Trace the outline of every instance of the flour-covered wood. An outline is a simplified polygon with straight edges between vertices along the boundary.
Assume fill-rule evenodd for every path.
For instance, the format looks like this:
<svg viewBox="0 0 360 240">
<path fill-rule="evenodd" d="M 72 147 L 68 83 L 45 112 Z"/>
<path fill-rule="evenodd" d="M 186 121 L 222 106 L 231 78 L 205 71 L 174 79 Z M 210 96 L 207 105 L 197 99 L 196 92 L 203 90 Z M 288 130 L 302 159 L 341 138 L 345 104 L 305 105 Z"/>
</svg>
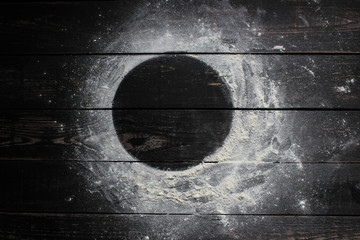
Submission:
<svg viewBox="0 0 360 240">
<path fill-rule="evenodd" d="M 218 142 L 218 150 L 203 159 L 208 162 L 221 162 L 228 161 L 257 163 L 266 162 L 359 162 L 359 152 L 360 116 L 359 111 L 245 111 L 236 110 L 234 112 L 230 130 L 224 142 Z M 0 145 L 1 159 L 47 160 L 112 161 L 138 161 L 126 151 L 120 142 L 114 126 L 112 110 L 51 110 L 21 111 L 1 110 L 0 127 L 2 134 Z M 169 151 L 173 148 L 179 150 L 180 145 L 172 145 L 172 140 L 175 136 L 179 139 L 192 138 L 197 140 L 198 144 L 206 146 L 212 140 L 206 137 L 206 132 L 199 131 L 195 124 L 184 132 L 181 126 L 181 119 L 190 119 L 197 121 L 199 125 L 203 124 L 201 117 L 207 117 L 206 121 L 218 121 L 220 116 L 230 110 L 115 110 L 120 116 L 123 111 L 126 117 L 121 121 L 122 127 L 129 130 L 129 137 L 126 142 L 140 151 Z M 191 161 L 191 153 L 175 156 L 163 161 L 170 162 Z M 158 118 L 152 122 L 148 122 L 142 118 L 148 113 Z M 218 134 L 224 130 L 219 121 L 219 127 L 208 131 Z M 138 143 L 130 139 L 141 137 L 143 141 Z M 164 128 L 164 124 L 171 127 L 172 131 Z M 169 116 L 179 116 L 174 119 Z M 197 150 L 202 152 L 202 147 Z"/>
<path fill-rule="evenodd" d="M 360 182 L 359 174 L 360 164 L 281 164 L 271 163 L 265 164 L 207 163 L 187 171 L 173 172 L 162 171 L 151 168 L 142 163 L 122 163 L 106 162 L 68 163 L 49 161 L 0 161 L 2 198 L 0 200 L 0 212 L 39 212 L 116 213 L 160 213 L 205 214 L 266 214 L 315 215 L 360 215 L 360 203 L 358 186 Z"/>
<path fill-rule="evenodd" d="M 0 237 L 23 240 L 25 236 L 29 236 L 33 239 L 46 239 L 54 236 L 58 239 L 96 239 L 100 238 L 113 239 L 196 239 L 200 237 L 207 239 L 252 239 L 256 238 L 267 239 L 286 239 L 290 238 L 303 239 L 313 238 L 338 239 L 355 239 L 360 237 L 358 226 L 360 220 L 358 216 L 256 216 L 192 215 L 150 215 L 144 214 L 140 215 L 96 214 L 65 214 L 13 213 L 0 213 L 0 219 L 3 223 L 0 227 Z M 331 232 L 327 229 L 332 226 Z M 201 234 L 198 233 L 201 228 Z"/>
<path fill-rule="evenodd" d="M 0 237 L 6 239 L 250 239 L 326 238 L 345 239 L 359 239 L 360 193 L 360 140 L 359 29 L 360 3 L 355 0 L 284 0 L 280 1 L 206 0 L 192 1 L 182 0 L 124 1 L 12 2 L 0 3 Z"/>
<path fill-rule="evenodd" d="M 310 56 L 294 55 L 279 56 L 271 55 L 260 56 L 196 55 L 186 55 L 202 61 L 216 72 L 229 89 L 234 90 L 232 98 L 237 100 L 233 107 L 246 108 L 350 108 L 359 109 L 360 77 L 359 63 L 360 59 L 359 55 L 314 55 Z M 47 56 L 25 57 L 0 57 L 0 79 L 2 86 L 0 90 L 0 108 L 58 108 L 62 109 L 99 108 L 111 108 L 117 88 L 125 77 L 133 68 L 147 60 L 159 57 L 159 55 L 142 56 Z M 156 107 L 213 108 L 220 107 L 209 104 L 210 95 L 205 91 L 198 91 L 197 100 L 187 101 L 176 105 L 163 101 L 167 105 L 150 105 L 150 101 L 133 107 L 152 108 Z M 152 91 L 166 92 L 170 95 L 178 97 L 179 91 L 175 86 L 165 89 L 158 79 L 166 76 L 160 72 L 157 78 L 153 79 L 151 86 Z M 140 99 L 149 86 L 138 85 L 129 95 Z M 194 74 L 183 87 L 191 87 L 192 83 L 196 83 L 198 79 Z M 216 83 L 208 86 L 214 89 L 224 86 Z"/>
<path fill-rule="evenodd" d="M 0 9 L 1 20 L 0 25 L 1 32 L 0 53 L 16 53 L 115 53 L 185 51 L 198 52 L 272 52 L 276 53 L 289 52 L 359 52 L 359 2 L 355 0 L 311 1 L 302 0 L 270 2 L 266 0 L 248 1 L 235 0 L 223 1 L 212 0 L 191 2 L 184 0 L 180 1 L 137 1 L 134 5 L 134 1 L 84 2 L 31 3 L 20 5 L 16 3 L 2 3 Z"/>
</svg>

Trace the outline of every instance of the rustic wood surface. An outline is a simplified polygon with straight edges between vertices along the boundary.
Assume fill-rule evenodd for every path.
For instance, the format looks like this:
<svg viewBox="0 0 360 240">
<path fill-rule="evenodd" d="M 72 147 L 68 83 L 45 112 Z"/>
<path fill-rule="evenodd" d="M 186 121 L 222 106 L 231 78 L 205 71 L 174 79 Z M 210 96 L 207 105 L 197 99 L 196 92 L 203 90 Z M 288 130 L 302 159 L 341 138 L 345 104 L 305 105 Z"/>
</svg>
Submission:
<svg viewBox="0 0 360 240">
<path fill-rule="evenodd" d="M 1 188 L 3 193 L 0 202 L 1 212 L 42 212 L 115 213 L 194 214 L 219 214 L 210 204 L 205 204 L 207 200 L 194 198 L 175 201 L 165 196 L 155 199 L 148 199 L 152 204 L 151 209 L 146 205 L 138 205 L 137 210 L 122 206 L 121 202 L 107 202 L 103 200 L 106 191 L 99 186 L 95 186 L 95 178 L 90 179 L 81 179 L 86 175 L 87 164 L 73 163 L 66 163 L 55 161 L 7 161 L 1 163 Z M 259 171 L 259 175 L 240 182 L 233 194 L 240 193 L 249 186 L 261 184 L 265 181 L 271 181 L 278 186 L 272 192 L 266 192 L 266 200 L 260 205 L 244 209 L 235 209 L 229 214 L 282 215 L 351 215 L 356 216 L 360 214 L 360 205 L 359 190 L 360 178 L 358 173 L 360 169 L 360 164 L 306 164 L 300 168 L 299 164 L 281 164 L 271 163 L 258 165 L 226 163 L 218 164 L 208 163 L 210 169 L 197 174 L 211 176 L 211 171 L 215 169 L 222 169 L 224 174 L 229 174 L 230 170 L 238 166 L 238 174 L 242 173 L 242 167 L 254 172 Z M 91 164 L 95 168 L 111 168 L 115 166 L 125 174 L 130 165 L 138 165 L 143 163 L 125 163 L 97 162 Z M 208 181 L 211 185 L 219 184 L 224 176 L 218 176 Z M 268 179 L 265 172 L 269 170 L 277 174 L 276 178 Z M 299 203 L 299 198 L 307 198 L 305 209 Z M 188 205 L 189 201 L 197 202 L 194 206 Z M 243 199 L 239 198 L 235 202 L 241 203 Z M 188 191 L 184 184 L 182 191 Z M 286 177 L 280 174 L 293 174 Z M 179 183 L 186 184 L 186 180 Z M 281 190 L 286 187 L 286 191 Z"/>
<path fill-rule="evenodd" d="M 107 121 L 112 123 L 112 110 L 1 110 L 2 116 L 0 120 L 0 127 L 2 134 L 0 144 L 1 160 L 47 160 L 70 161 L 139 161 L 130 157 L 122 150 L 118 148 L 117 136 L 114 128 L 109 128 L 97 116 L 108 116 Z M 272 150 L 263 161 L 268 162 L 309 162 L 313 163 L 326 162 L 359 162 L 360 113 L 356 111 L 281 111 L 281 127 L 276 132 L 272 132 L 262 140 L 262 146 L 270 145 Z M 127 111 L 128 122 L 125 118 L 122 124 L 137 136 L 141 135 L 145 137 L 158 136 L 170 145 L 164 145 L 162 149 L 171 151 L 173 147 L 175 152 L 178 145 L 171 145 L 171 135 L 166 129 L 161 130 L 164 124 L 170 124 L 175 121 L 169 117 L 176 115 L 180 118 L 187 119 L 194 116 L 193 112 L 206 112 L 196 115 L 198 121 L 202 121 L 201 116 L 211 118 L 213 122 L 219 121 L 220 112 L 226 112 L 230 110 L 165 110 L 114 110 L 120 114 Z M 209 139 L 195 128 L 182 133 L 182 129 L 178 129 L 177 135 L 180 139 L 195 136 L 200 145 L 206 146 Z M 268 115 L 279 112 L 275 110 L 260 111 L 254 110 L 236 111 L 237 115 L 244 117 L 252 114 L 259 119 L 266 119 Z M 154 114 L 161 117 L 162 121 L 157 122 L 153 121 L 149 123 L 143 120 L 147 114 Z M 185 155 L 174 158 L 168 157 L 167 161 L 192 161 L 191 154 Z M 242 150 L 235 150 L 228 160 L 237 161 Z M 301 156 L 297 159 L 292 159 L 288 154 L 290 148 Z M 110 147 L 99 146 L 99 141 L 106 141 Z M 141 117 L 135 121 L 130 121 L 133 114 Z M 265 128 L 266 122 L 257 128 Z M 282 135 L 283 139 L 277 139 L 276 135 Z M 162 150 L 155 145 L 154 150 Z M 89 121 L 88 114 L 92 116 Z M 221 132 L 221 127 L 216 130 Z M 245 126 L 245 130 L 251 128 Z M 293 124 L 295 120 L 297 124 Z"/>
<path fill-rule="evenodd" d="M 302 239 L 360 239 L 360 75 L 359 62 L 360 2 L 356 0 L 319 1 L 315 0 L 244 1 L 240 0 L 216 1 L 162 1 L 120 1 L 0 2 L 0 173 L 0 239 Z M 174 88 L 168 78 L 176 79 Z M 206 65 L 196 63 L 195 58 Z M 121 85 L 123 79 L 130 81 Z"/>
<path fill-rule="evenodd" d="M 118 53 L 141 52 L 185 51 L 194 52 L 281 52 L 343 52 L 355 53 L 359 52 L 359 12 L 360 4 L 357 0 L 309 1 L 302 0 L 269 2 L 265 0 L 248 1 L 236 0 L 228 1 L 199 1 L 195 3 L 184 1 L 157 1 L 153 2 L 133 1 L 85 2 L 43 3 L 14 3 L 2 4 L 0 25 L 1 33 L 1 52 L 9 54 L 17 53 L 21 54 L 28 53 Z M 164 34 L 161 45 L 157 46 L 151 44 Z M 168 41 L 179 42 L 175 47 L 168 44 Z M 203 31 L 203 27 L 212 29 Z"/>
<path fill-rule="evenodd" d="M 94 81 L 101 90 L 104 85 L 111 85 L 112 74 L 101 74 L 100 68 L 105 72 L 118 70 L 120 75 L 125 67 L 127 59 L 138 61 L 144 56 L 49 56 L 15 57 L 0 57 L 0 67 L 1 83 L 4 87 L 0 89 L 0 108 L 29 108 L 33 109 L 52 108 L 58 109 L 95 108 L 112 108 L 111 104 L 103 101 L 95 102 L 88 96 L 88 92 L 92 90 L 91 85 L 85 85 L 89 80 Z M 245 66 L 261 60 L 264 66 L 268 66 L 263 72 L 257 73 L 255 77 L 261 77 L 268 81 L 274 81 L 282 96 L 279 99 L 278 108 L 312 108 L 359 109 L 360 86 L 357 82 L 351 84 L 351 80 L 359 79 L 360 72 L 359 67 L 360 57 L 355 55 L 263 55 L 261 56 L 244 56 L 240 63 Z M 260 108 L 264 106 L 248 101 L 242 101 L 235 107 L 246 108 Z M 223 61 L 230 56 L 211 55 L 215 61 Z M 249 88 L 245 93 L 244 99 L 251 99 L 255 97 Z M 179 107 L 192 108 L 195 103 L 191 102 Z M 244 71 L 247 79 L 251 78 L 251 71 Z M 154 82 L 152 87 L 162 89 L 162 86 Z M 237 83 L 242 81 L 241 76 L 234 76 Z M 209 106 L 196 103 L 198 107 L 209 107 Z M 136 92 L 132 94 L 140 97 L 140 93 Z M 226 76 L 235 74 L 230 72 Z M 162 107 L 175 107 L 167 105 Z M 91 69 L 93 73 L 88 74 Z M 150 107 L 145 105 L 139 107 Z"/>
<path fill-rule="evenodd" d="M 63 214 L 19 213 L 0 213 L 0 217 L 5 226 L 0 232 L 0 236 L 4 238 L 17 239 L 48 239 L 50 234 L 53 238 L 60 239 L 87 239 L 90 235 L 94 238 L 119 239 L 159 239 L 180 236 L 187 239 L 197 239 L 199 236 L 198 230 L 201 229 L 202 234 L 209 239 L 251 239 L 255 238 L 266 239 L 286 239 L 290 238 L 303 239 L 355 239 L 360 237 L 357 231 L 355 222 L 360 222 L 359 217 L 319 216 L 254 216 L 238 215 L 228 216 L 232 222 L 238 222 L 243 224 L 233 227 L 228 227 L 224 228 L 222 222 L 223 216 L 219 215 L 150 215 L 146 214 L 136 215 L 94 214 L 90 215 L 84 214 Z M 180 221 L 183 227 L 177 227 Z M 328 231 L 330 225 L 332 230 Z M 62 226 L 60 233 L 59 226 Z M 154 223 L 150 225 L 146 223 Z"/>
</svg>

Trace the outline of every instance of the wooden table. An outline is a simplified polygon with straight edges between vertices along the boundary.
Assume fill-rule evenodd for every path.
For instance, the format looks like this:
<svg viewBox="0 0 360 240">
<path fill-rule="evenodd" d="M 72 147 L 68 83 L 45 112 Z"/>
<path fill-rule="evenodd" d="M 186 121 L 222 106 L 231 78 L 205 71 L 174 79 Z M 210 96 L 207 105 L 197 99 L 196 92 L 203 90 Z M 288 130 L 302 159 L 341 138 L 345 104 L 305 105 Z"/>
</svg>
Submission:
<svg viewBox="0 0 360 240">
<path fill-rule="evenodd" d="M 344 0 L 220 1 L 213 0 L 195 1 L 123 1 L 62 2 L 0 3 L 0 100 L 0 239 L 256 239 L 360 239 L 360 44 L 360 1 Z"/>
</svg>

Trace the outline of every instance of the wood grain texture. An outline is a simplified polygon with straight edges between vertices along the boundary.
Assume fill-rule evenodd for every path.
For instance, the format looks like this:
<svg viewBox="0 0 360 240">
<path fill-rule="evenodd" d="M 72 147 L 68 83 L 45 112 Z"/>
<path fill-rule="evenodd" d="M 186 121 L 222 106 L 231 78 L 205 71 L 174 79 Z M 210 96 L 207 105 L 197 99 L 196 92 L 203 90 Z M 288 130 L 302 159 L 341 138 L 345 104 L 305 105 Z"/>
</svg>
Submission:
<svg viewBox="0 0 360 240">
<path fill-rule="evenodd" d="M 99 108 L 112 108 L 112 101 L 105 101 L 109 91 L 117 86 L 126 73 L 124 70 L 130 62 L 135 61 L 141 63 L 143 56 L 38 56 L 34 57 L 0 57 L 0 81 L 2 85 L 0 92 L 0 108 L 38 108 L 42 109 Z M 271 95 L 269 85 L 273 84 L 278 93 L 277 98 L 278 104 L 272 107 L 285 108 L 350 108 L 359 109 L 360 83 L 359 56 L 338 56 L 325 55 L 307 56 L 298 55 L 276 56 L 272 55 L 258 56 L 244 56 L 236 67 L 243 70 L 243 75 L 236 75 L 227 66 L 226 60 L 232 56 L 211 56 L 214 62 L 224 62 L 216 71 L 227 69 L 219 75 L 226 79 L 233 79 L 238 84 L 241 91 L 238 95 L 243 95 L 236 107 L 245 108 L 260 108 L 264 106 L 257 101 L 259 97 L 250 82 L 262 81 L 262 90 L 265 99 Z M 200 107 L 212 108 L 212 106 L 198 104 L 206 100 L 199 95 L 199 101 L 185 105 L 165 105 L 160 107 L 183 107 L 187 108 Z M 155 81 L 153 89 L 164 89 L 161 85 Z M 141 91 L 136 91 L 131 93 L 141 98 Z M 139 107 L 156 107 L 144 104 Z M 263 69 L 257 72 L 253 70 L 258 68 Z M 249 82 L 247 86 L 242 82 Z M 176 94 L 175 88 L 173 94 Z"/>
<path fill-rule="evenodd" d="M 274 1 L 262 0 L 136 1 L 121 1 L 7 2 L 0 5 L 0 239 L 275 239 L 360 239 L 360 83 L 360 40 L 360 2 L 356 0 L 284 0 Z M 202 90 L 193 90 L 199 97 L 185 100 L 177 97 L 179 92 L 186 93 L 200 78 L 185 79 L 186 84 L 175 89 L 166 88 L 167 80 L 140 84 L 122 95 L 135 99 L 143 97 L 145 92 L 158 92 L 157 96 L 134 105 L 113 101 L 117 87 L 131 69 L 152 57 L 182 56 L 186 54 L 211 66 L 216 72 L 206 70 L 197 76 L 211 75 L 209 82 Z M 199 154 L 210 144 L 220 147 L 213 153 L 207 156 L 203 163 L 185 171 L 162 171 L 151 167 L 153 162 L 158 169 L 184 169 L 194 164 L 193 149 L 184 152 L 183 147 L 194 141 Z M 212 93 L 221 90 L 225 81 L 230 90 L 233 104 L 217 105 Z M 231 112 L 233 118 L 228 136 L 223 142 L 211 136 L 223 134 L 223 116 Z M 132 155 L 152 153 L 151 158 L 139 161 L 124 149 L 117 134 L 130 149 L 137 149 Z M 168 78 L 172 67 L 161 67 L 159 77 Z M 145 67 L 142 72 L 158 68 L 158 63 Z M 119 126 L 114 127 L 113 116 L 118 119 Z M 154 161 L 159 154 L 164 158 L 161 162 Z M 185 139 L 176 145 L 174 139 Z M 208 126 L 206 120 L 217 124 Z"/>
<path fill-rule="evenodd" d="M 9 212 L 44 212 L 111 213 L 115 212 L 122 213 L 160 213 L 205 214 L 218 214 L 204 199 L 192 199 L 192 204 L 187 203 L 188 200 L 180 201 L 172 201 L 166 194 L 155 199 L 149 199 L 144 203 L 133 209 L 125 204 L 127 198 L 121 198 L 115 202 L 106 197 L 108 192 L 105 185 L 96 185 L 97 177 L 87 168 L 78 163 L 66 164 L 61 162 L 41 161 L 30 162 L 26 161 L 1 161 L 1 181 L 2 197 L 0 201 L 0 211 Z M 236 166 L 240 166 L 238 174 L 243 174 L 241 168 L 246 168 L 253 172 L 259 171 L 261 175 L 244 180 L 234 180 L 238 187 L 233 194 L 240 193 L 246 189 L 266 182 L 277 187 L 268 192 L 262 193 L 264 201 L 254 207 L 233 209 L 231 214 L 253 214 L 324 215 L 359 215 L 360 211 L 359 185 L 360 181 L 358 173 L 360 169 L 359 164 L 306 164 L 301 167 L 297 164 L 261 164 L 256 166 L 249 164 L 237 165 L 233 163 L 209 164 L 210 168 L 199 175 L 204 174 L 209 176 L 208 184 L 212 185 L 217 184 L 225 178 L 227 172 Z M 143 163 L 119 163 L 100 162 L 92 163 L 92 167 L 107 169 L 111 168 L 128 169 L 128 166 Z M 212 176 L 211 171 L 217 169 L 223 169 L 225 176 Z M 264 173 L 269 170 L 276 174 L 271 178 Z M 306 199 L 305 207 L 299 203 L 302 199 Z M 243 203 L 244 199 L 238 198 L 235 202 Z M 121 192 L 125 197 L 131 192 Z M 172 188 L 163 186 L 165 190 Z"/>
<path fill-rule="evenodd" d="M 360 237 L 358 230 L 359 217 L 319 216 L 226 216 L 229 222 L 237 222 L 231 226 L 224 226 L 223 220 L 225 216 L 217 215 L 208 216 L 180 215 L 144 215 L 68 214 L 10 213 L 0 213 L 0 218 L 3 223 L 0 229 L 0 237 L 7 239 L 47 239 L 51 238 L 62 239 L 96 239 L 100 238 L 113 239 L 216 239 L 287 239 L 291 238 L 300 239 L 356 239 Z"/>
<path fill-rule="evenodd" d="M 240 127 L 248 140 L 240 142 L 238 146 L 227 161 L 239 161 L 238 155 L 245 157 L 246 149 L 252 149 L 259 153 L 264 149 L 270 149 L 263 161 L 268 162 L 359 162 L 359 154 L 360 115 L 358 111 L 284 111 L 268 111 L 234 111 L 240 120 L 232 128 Z M 1 159 L 46 160 L 83 160 L 98 161 L 106 160 L 115 161 L 134 161 L 135 159 L 128 155 L 121 148 L 113 123 L 111 110 L 54 110 L 20 111 L 2 110 L 0 121 L 1 136 L 0 147 Z M 141 135 L 149 137 L 162 137 L 163 140 L 159 150 L 179 146 L 171 146 L 172 134 L 165 129 L 161 132 L 155 130 L 163 125 L 162 121 L 170 121 L 169 124 L 176 124 L 177 119 L 194 117 L 193 111 L 206 112 L 211 115 L 201 114 L 197 116 L 212 116 L 216 122 L 217 116 L 211 112 L 227 112 L 228 110 L 117 110 L 121 115 L 121 111 L 127 112 L 128 120 L 124 119 L 123 123 L 127 129 L 140 129 L 133 132 L 133 136 Z M 158 116 L 163 116 L 158 122 L 146 123 L 141 118 L 137 120 L 131 118 L 134 111 L 138 117 L 149 112 L 157 111 Z M 177 131 L 178 137 L 188 137 L 197 134 L 197 128 L 185 132 Z M 278 120 L 274 125 L 267 126 L 267 119 L 273 119 L 276 115 Z M 204 145 L 208 144 L 209 139 L 199 136 L 198 141 Z M 190 157 L 170 159 L 168 161 L 191 161 Z M 166 116 L 172 111 L 179 117 L 173 120 Z M 249 116 L 258 125 L 246 125 Z M 247 161 L 256 161 L 254 156 L 249 154 Z M 294 158 L 290 153 L 294 153 L 299 158 Z M 257 131 L 262 135 L 259 141 Z M 143 143 L 145 151 L 148 142 Z M 262 131 L 267 128 L 271 130 Z M 99 144 L 102 140 L 104 144 Z"/>
<path fill-rule="evenodd" d="M 259 0 L 251 2 L 238 0 L 228 1 L 199 1 L 195 3 L 184 1 L 153 2 L 135 1 L 92 2 L 34 3 L 21 4 L 11 3 L 1 4 L 0 30 L 2 35 L 0 52 L 9 54 L 20 53 L 95 53 L 154 52 L 177 51 L 206 52 L 353 52 L 359 52 L 359 2 L 355 0 L 344 1 L 340 0 L 326 1 L 307 1 L 303 0 L 270 2 L 263 0 Z"/>
</svg>

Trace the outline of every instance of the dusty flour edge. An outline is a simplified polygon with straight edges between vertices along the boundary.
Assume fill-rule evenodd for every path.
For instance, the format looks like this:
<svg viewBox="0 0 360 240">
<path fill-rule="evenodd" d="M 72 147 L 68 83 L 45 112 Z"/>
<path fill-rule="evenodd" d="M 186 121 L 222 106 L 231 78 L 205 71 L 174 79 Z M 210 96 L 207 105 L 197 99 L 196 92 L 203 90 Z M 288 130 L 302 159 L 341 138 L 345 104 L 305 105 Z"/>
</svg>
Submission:
<svg viewBox="0 0 360 240">
<path fill-rule="evenodd" d="M 279 113 L 263 113 L 259 114 L 238 112 L 234 114 L 233 126 L 222 148 L 218 149 L 215 153 L 205 158 L 205 161 L 219 161 L 218 168 L 213 169 L 214 164 L 201 164 L 185 171 L 180 172 L 156 170 L 144 164 L 124 164 L 110 163 L 108 168 L 103 168 L 94 163 L 84 163 L 91 173 L 87 176 L 94 189 L 100 191 L 108 201 L 112 203 L 116 211 L 124 208 L 134 212 L 149 211 L 192 211 L 203 205 L 208 211 L 220 213 L 230 213 L 234 208 L 247 209 L 255 206 L 266 198 L 265 192 L 275 187 L 271 184 L 275 174 L 268 170 L 257 170 L 271 150 L 271 145 L 263 147 L 262 135 L 273 135 L 279 133 Z M 245 101 L 249 101 L 248 97 L 256 99 L 255 104 L 262 107 L 277 106 L 279 97 L 276 86 L 267 77 L 260 77 L 261 73 L 265 68 L 262 63 L 253 58 L 249 65 L 254 73 L 254 77 L 245 76 L 242 65 L 244 56 L 227 56 L 225 60 L 218 56 L 192 55 L 219 72 L 231 90 L 235 107 Z M 95 80 L 83 87 L 90 90 L 90 102 L 111 105 L 114 94 L 123 77 L 134 67 L 142 62 L 155 56 L 147 55 L 145 56 L 125 56 L 118 62 L 119 58 L 110 58 L 104 67 L 110 67 L 109 71 L 100 69 L 97 73 L 88 75 Z M 112 159 L 120 157 L 124 160 L 132 160 L 131 156 L 122 147 L 115 133 L 111 114 L 103 112 L 99 113 L 93 112 L 86 117 L 90 121 L 101 121 L 106 127 L 107 134 L 101 138 L 89 139 L 100 147 L 101 155 L 108 159 Z M 173 50 L 173 43 L 182 44 L 191 48 L 198 46 L 187 39 L 180 39 L 167 30 L 160 33 L 146 48 L 149 52 L 157 50 Z M 204 31 L 204 36 L 200 38 L 201 46 L 210 45 L 215 42 L 224 51 L 228 50 L 228 46 L 223 46 L 218 44 L 222 31 L 205 23 L 200 23 L 200 31 Z M 244 180 L 265 175 L 266 181 L 237 192 L 237 188 Z M 218 175 L 225 175 L 215 187 L 207 182 Z M 187 181 L 191 183 L 190 190 L 178 190 L 177 185 Z M 129 40 L 138 40 L 141 36 L 130 34 Z M 232 165 L 231 169 L 222 169 L 221 165 L 228 163 Z M 222 224 L 228 226 L 227 216 L 223 216 Z M 98 129 L 93 129 L 95 134 L 100 134 Z M 270 81 L 270 88 L 263 83 Z M 120 202 L 128 202 L 124 205 L 117 206 Z M 253 95 L 246 95 L 244 89 Z M 205 199 L 211 199 L 207 202 L 201 202 Z M 268 96 L 263 95 L 267 89 Z M 113 48 L 116 42 L 108 47 Z M 235 156 L 237 161 L 232 161 Z M 250 164 L 249 168 L 243 167 Z M 298 162 L 295 156 L 291 156 Z M 80 151 L 79 157 L 83 156 Z"/>
<path fill-rule="evenodd" d="M 205 197 L 221 198 L 221 205 L 227 206 L 241 199 L 246 201 L 241 201 L 243 205 L 255 204 L 259 199 L 255 199 L 254 195 L 259 196 L 261 188 L 256 192 L 250 190 L 238 193 L 228 192 L 237 180 L 239 168 L 235 163 L 244 164 L 260 164 L 271 151 L 271 146 L 263 147 L 258 135 L 262 133 L 269 128 L 278 128 L 276 124 L 280 113 L 263 114 L 263 116 L 253 113 L 245 113 L 236 111 L 234 115 L 233 126 L 222 147 L 213 154 L 205 158 L 203 162 L 225 162 L 232 159 L 236 156 L 236 160 L 231 163 L 235 166 L 216 188 L 206 184 L 207 175 L 201 175 L 212 165 L 202 164 L 184 171 L 163 171 L 152 168 L 144 164 L 129 164 L 126 169 L 131 169 L 130 173 L 124 174 L 123 164 L 112 164 L 110 169 L 93 168 L 90 162 L 90 169 L 99 181 L 95 181 L 97 185 L 104 185 L 116 186 L 116 179 L 137 189 L 137 202 L 145 201 L 148 203 L 166 200 L 178 204 L 193 204 L 191 201 Z M 208 55 L 190 55 L 206 63 L 219 72 L 231 90 L 234 105 L 241 101 L 247 101 L 245 92 L 246 88 L 245 79 L 241 64 L 245 60 L 243 56 L 223 57 Z M 274 85 L 270 90 L 265 88 L 260 81 L 253 81 L 251 90 L 256 94 L 256 99 L 261 106 L 277 105 L 276 89 Z M 133 159 L 121 145 L 115 134 L 111 138 L 112 144 L 111 148 L 105 144 L 101 145 L 104 155 L 110 158 L 119 154 L 127 159 Z M 108 89 L 107 99 L 109 103 L 122 79 L 134 66 L 155 56 L 147 56 L 130 60 L 128 65 L 126 60 L 122 61 L 127 66 L 119 72 L 122 77 L 118 77 L 117 85 Z M 205 187 L 196 187 L 189 191 L 184 192 L 174 188 L 179 182 L 196 179 L 203 183 Z M 111 114 L 92 114 L 89 119 L 97 118 L 108 126 L 108 131 L 115 133 Z M 257 144 L 257 148 L 253 149 L 256 153 L 253 157 L 249 157 L 249 152 L 242 153 L 243 149 L 239 151 L 241 144 L 248 141 Z M 256 79 L 263 67 L 261 63 L 253 62 Z M 221 212 L 227 212 L 230 210 L 218 205 L 214 210 Z M 264 98 L 264 91 L 271 95 L 267 102 Z M 141 206 L 132 209 L 144 209 Z M 154 182 L 154 175 L 159 181 Z M 220 174 L 215 172 L 209 174 Z"/>
</svg>

